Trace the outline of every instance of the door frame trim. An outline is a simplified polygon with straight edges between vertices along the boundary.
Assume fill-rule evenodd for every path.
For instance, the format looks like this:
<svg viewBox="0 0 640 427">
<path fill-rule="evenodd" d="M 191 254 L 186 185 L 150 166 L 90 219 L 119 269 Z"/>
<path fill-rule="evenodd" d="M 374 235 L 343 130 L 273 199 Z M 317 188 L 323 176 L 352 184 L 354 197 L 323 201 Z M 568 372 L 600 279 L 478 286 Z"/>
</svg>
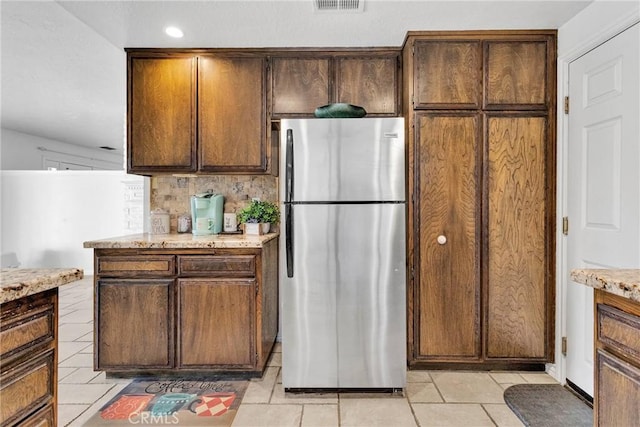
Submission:
<svg viewBox="0 0 640 427">
<path fill-rule="evenodd" d="M 563 234 L 562 222 L 564 216 L 568 213 L 567 186 L 569 125 L 567 116 L 562 108 L 557 108 L 557 171 L 556 238 L 556 286 L 555 363 L 546 365 L 546 372 L 564 385 L 566 381 L 566 357 L 562 355 L 562 337 L 566 335 L 567 299 L 566 297 L 569 273 L 567 263 L 567 245 L 566 238 Z M 640 16 L 636 12 L 623 17 L 597 32 L 589 39 L 557 58 L 557 73 L 558 79 L 557 102 L 558 107 L 564 105 L 565 96 L 569 96 L 569 67 L 572 62 L 633 26 L 640 23 Z M 640 7 L 635 9 L 640 12 Z"/>
</svg>

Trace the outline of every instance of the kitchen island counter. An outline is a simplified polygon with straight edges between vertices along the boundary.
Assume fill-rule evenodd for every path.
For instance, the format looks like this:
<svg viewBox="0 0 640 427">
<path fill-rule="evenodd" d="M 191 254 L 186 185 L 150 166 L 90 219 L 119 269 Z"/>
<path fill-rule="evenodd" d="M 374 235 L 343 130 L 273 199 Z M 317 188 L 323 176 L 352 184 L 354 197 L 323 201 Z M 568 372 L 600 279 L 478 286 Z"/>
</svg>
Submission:
<svg viewBox="0 0 640 427">
<path fill-rule="evenodd" d="M 0 400 L 2 407 L 0 414 L 0 426 L 24 425 L 56 425 L 57 413 L 58 315 L 58 287 L 83 278 L 83 270 L 75 268 L 7 268 L 0 270 L 0 323 L 2 327 L 0 335 Z"/>
<path fill-rule="evenodd" d="M 75 268 L 4 268 L 0 270 L 0 303 L 3 304 L 24 297 L 40 293 L 83 278 L 83 270 Z"/>
<path fill-rule="evenodd" d="M 626 298 L 636 302 L 640 302 L 640 269 L 576 269 L 571 271 L 571 279 L 576 282 Z"/>
<path fill-rule="evenodd" d="M 278 237 L 278 233 L 272 233 L 261 235 L 231 234 L 223 234 L 204 236 L 195 236 L 190 233 L 180 234 L 155 234 L 144 233 L 140 234 L 129 235 L 84 242 L 84 248 L 105 249 L 188 249 L 213 248 L 261 248 L 268 242 Z"/>
</svg>

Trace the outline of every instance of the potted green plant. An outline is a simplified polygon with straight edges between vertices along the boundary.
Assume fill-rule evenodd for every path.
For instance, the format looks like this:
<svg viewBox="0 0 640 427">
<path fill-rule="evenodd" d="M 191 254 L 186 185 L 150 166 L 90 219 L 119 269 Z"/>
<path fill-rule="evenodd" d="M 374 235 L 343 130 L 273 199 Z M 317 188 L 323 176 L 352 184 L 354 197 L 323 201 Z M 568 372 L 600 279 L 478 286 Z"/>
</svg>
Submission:
<svg viewBox="0 0 640 427">
<path fill-rule="evenodd" d="M 253 200 L 250 204 L 241 210 L 238 214 L 238 222 L 241 224 L 245 224 L 245 234 L 263 234 L 269 232 L 270 226 L 272 224 L 276 224 L 279 220 L 280 214 L 278 206 L 271 202 Z"/>
</svg>

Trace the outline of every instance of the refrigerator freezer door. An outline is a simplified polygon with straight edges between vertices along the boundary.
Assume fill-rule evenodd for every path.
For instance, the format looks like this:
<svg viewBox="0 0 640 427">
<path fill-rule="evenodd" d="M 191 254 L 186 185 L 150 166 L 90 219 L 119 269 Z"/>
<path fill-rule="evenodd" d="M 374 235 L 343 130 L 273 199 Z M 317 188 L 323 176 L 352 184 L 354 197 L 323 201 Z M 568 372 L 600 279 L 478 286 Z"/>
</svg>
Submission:
<svg viewBox="0 0 640 427">
<path fill-rule="evenodd" d="M 401 388 L 405 386 L 406 357 L 405 262 L 405 204 L 370 204 L 294 205 L 294 269 L 292 278 L 283 278 L 281 283 L 283 339 L 283 387 L 289 388 Z"/>
<path fill-rule="evenodd" d="M 305 119 L 281 120 L 281 153 L 286 153 L 286 141 L 288 132 L 293 138 L 293 194 L 291 200 L 295 202 L 352 201 L 405 201 L 405 181 L 404 118 L 364 118 L 362 119 Z M 281 171 L 286 171 L 286 156 L 282 157 Z M 283 192 L 280 200 L 286 200 L 286 196 Z"/>
</svg>

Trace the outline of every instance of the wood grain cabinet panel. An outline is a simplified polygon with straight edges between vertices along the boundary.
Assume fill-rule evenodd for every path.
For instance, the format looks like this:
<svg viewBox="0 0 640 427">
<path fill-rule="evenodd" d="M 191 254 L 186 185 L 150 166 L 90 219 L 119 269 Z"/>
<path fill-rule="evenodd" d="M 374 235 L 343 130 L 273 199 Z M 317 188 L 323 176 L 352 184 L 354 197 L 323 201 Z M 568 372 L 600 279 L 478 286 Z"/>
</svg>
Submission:
<svg viewBox="0 0 640 427">
<path fill-rule="evenodd" d="M 478 180 L 479 116 L 475 114 L 433 114 L 419 113 L 417 117 L 417 140 L 419 144 L 416 164 L 420 185 L 419 202 L 416 215 L 420 225 L 420 256 L 419 354 L 429 360 L 444 360 L 452 358 L 477 358 L 480 354 L 480 287 L 478 271 L 479 246 L 477 240 L 477 225 L 479 186 Z M 455 300 L 456 310 L 451 310 L 451 304 Z M 445 238 L 446 242 L 438 241 L 438 237 Z"/>
<path fill-rule="evenodd" d="M 608 292 L 597 288 L 594 295 L 595 339 L 594 426 L 636 426 L 640 417 L 640 355 L 640 303 Z"/>
<path fill-rule="evenodd" d="M 498 42 L 486 42 L 485 49 L 485 58 L 486 64 L 485 81 L 485 107 L 492 109 L 547 109 L 547 66 L 551 66 L 547 60 L 548 50 L 546 41 Z"/>
<path fill-rule="evenodd" d="M 56 422 L 57 389 L 57 329 L 58 289 L 55 288 L 1 304 L 0 312 L 0 425 L 5 426 L 53 426 Z"/>
<path fill-rule="evenodd" d="M 596 350 L 596 370 L 597 376 L 596 380 L 597 386 L 596 397 L 597 401 L 594 410 L 595 426 L 637 426 L 640 419 L 640 368 L 624 361 L 602 350 Z"/>
<path fill-rule="evenodd" d="M 252 368 L 255 363 L 255 339 L 254 322 L 255 280 L 237 279 L 178 279 L 179 314 L 178 333 L 178 368 L 188 368 L 215 365 L 239 368 Z"/>
<path fill-rule="evenodd" d="M 256 271 L 256 255 L 205 255 L 201 256 L 191 255 L 178 256 L 179 262 L 179 274 L 183 276 L 203 276 L 214 277 L 218 276 L 229 277 L 255 277 Z"/>
<path fill-rule="evenodd" d="M 393 116 L 398 115 L 398 57 L 348 57 L 346 58 L 337 58 L 336 63 L 336 101 L 361 106 L 367 111 L 367 115 L 388 115 Z"/>
<path fill-rule="evenodd" d="M 271 59 L 272 67 L 272 105 L 271 112 L 273 116 L 304 115 L 312 116 L 316 108 L 329 103 L 331 99 L 330 84 L 330 57 L 275 57 Z"/>
<path fill-rule="evenodd" d="M 596 304 L 596 317 L 597 321 L 596 330 L 597 335 L 596 339 L 605 345 L 640 361 L 640 317 L 629 314 L 621 310 L 602 304 Z"/>
<path fill-rule="evenodd" d="M 508 358 L 544 358 L 546 354 L 546 326 L 549 321 L 546 312 L 545 280 L 547 268 L 545 254 L 545 215 L 546 211 L 545 178 L 546 117 L 492 116 L 488 118 L 487 135 L 488 150 L 487 165 L 487 186 L 488 204 L 487 208 L 488 282 L 487 291 L 488 313 L 487 326 L 488 334 L 487 353 L 489 357 Z"/>
<path fill-rule="evenodd" d="M 99 370 L 130 368 L 169 368 L 173 366 L 174 323 L 173 318 L 173 280 L 161 279 L 135 280 L 117 279 L 99 279 L 96 285 L 96 317 L 97 321 L 95 367 Z"/>
<path fill-rule="evenodd" d="M 480 75 L 482 60 L 481 45 L 479 41 L 458 41 L 446 40 L 431 41 L 421 40 L 415 42 L 414 53 L 414 79 L 413 100 L 414 108 L 476 108 L 480 107 L 481 81 Z"/>
<path fill-rule="evenodd" d="M 555 219 L 555 87 L 555 31 L 528 30 L 524 31 L 454 31 L 410 32 L 403 47 L 403 99 L 407 124 L 409 193 L 408 212 L 408 261 L 412 279 L 409 284 L 408 346 L 410 366 L 414 368 L 517 369 L 538 369 L 554 359 Z"/>
<path fill-rule="evenodd" d="M 20 423 L 20 427 L 56 427 L 57 423 L 56 412 L 52 404 L 49 404 L 44 407 L 25 420 Z"/>
<path fill-rule="evenodd" d="M 129 87 L 128 154 L 128 171 L 132 173 L 159 171 L 196 171 L 195 157 L 196 139 L 195 117 L 196 113 L 195 100 L 195 77 L 196 63 L 194 57 L 141 57 L 131 58 L 129 62 Z"/>
<path fill-rule="evenodd" d="M 341 51 L 322 51 L 312 54 L 308 52 L 301 56 L 292 51 L 288 56 L 275 56 L 271 59 L 272 67 L 272 90 L 271 113 L 273 117 L 312 117 L 317 107 L 336 102 L 347 103 L 363 107 L 369 116 L 396 116 L 400 114 L 399 91 L 400 82 L 399 71 L 399 51 L 372 51 L 368 53 Z"/>
<path fill-rule="evenodd" d="M 26 417 L 37 408 L 54 400 L 55 392 L 56 367 L 54 350 L 52 349 L 4 373 L 0 378 L 0 417 L 0 425 L 13 425 Z"/>
<path fill-rule="evenodd" d="M 18 313 L 10 319 L 6 318 L 2 318 L 2 325 L 0 335 L 0 356 L 3 360 L 3 364 L 10 357 L 20 355 L 16 353 L 30 350 L 32 347 L 54 341 L 56 327 L 55 323 L 56 317 L 55 310 L 55 306 L 52 302 L 46 301 L 45 304 L 37 306 L 32 309 L 22 313 Z"/>
<path fill-rule="evenodd" d="M 145 256 L 101 256 L 96 258 L 97 269 L 97 273 L 104 277 L 117 277 L 166 276 L 171 276 L 175 274 L 175 257 L 171 255 Z"/>
<path fill-rule="evenodd" d="M 230 57 L 201 55 L 198 60 L 198 124 L 199 170 L 214 172 L 266 172 L 266 113 L 265 109 L 266 59 L 259 57 Z"/>
</svg>

